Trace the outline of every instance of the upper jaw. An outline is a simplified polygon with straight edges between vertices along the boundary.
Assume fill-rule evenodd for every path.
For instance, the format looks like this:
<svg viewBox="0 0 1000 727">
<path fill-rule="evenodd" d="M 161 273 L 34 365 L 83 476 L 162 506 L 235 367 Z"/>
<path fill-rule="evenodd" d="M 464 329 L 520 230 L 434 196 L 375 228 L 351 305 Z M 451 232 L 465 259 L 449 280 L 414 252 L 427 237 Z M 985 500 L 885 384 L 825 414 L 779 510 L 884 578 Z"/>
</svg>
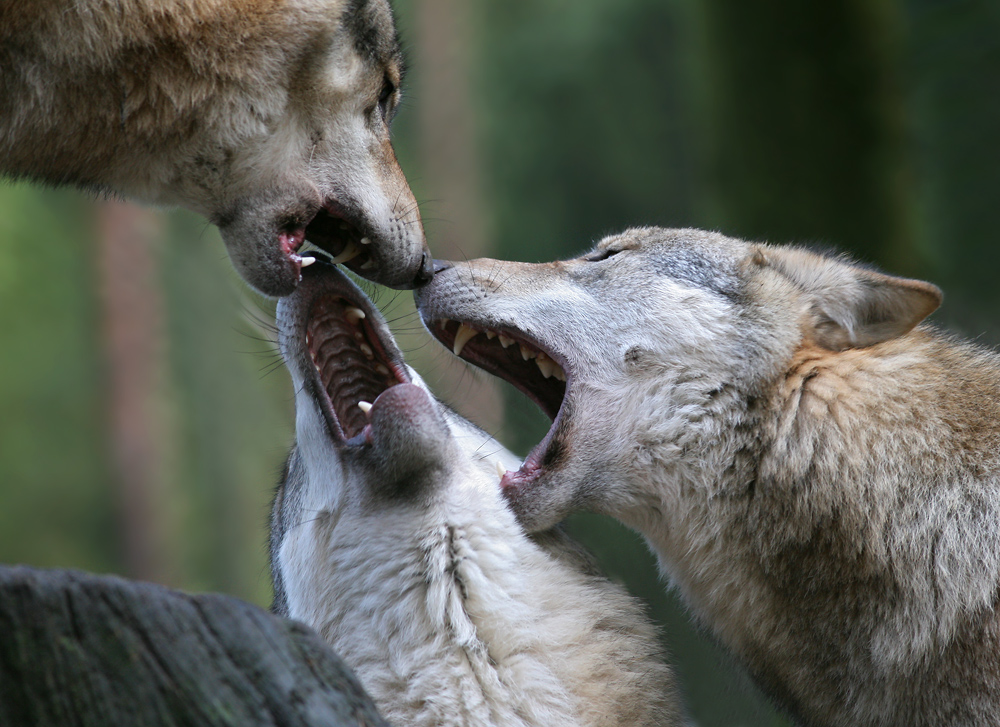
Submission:
<svg viewBox="0 0 1000 727">
<path fill-rule="evenodd" d="M 425 324 L 435 338 L 462 358 L 511 383 L 529 397 L 549 416 L 553 423 L 541 442 L 533 448 L 519 469 L 505 472 L 501 480 L 502 491 L 512 504 L 541 485 L 546 478 L 559 468 L 566 450 L 567 432 L 571 425 L 576 374 L 574 362 L 562 349 L 551 344 L 547 339 L 495 317 L 488 321 L 465 313 L 461 304 L 451 307 L 445 302 L 432 303 L 421 294 L 419 309 Z"/>
<path fill-rule="evenodd" d="M 301 230 L 303 238 L 331 255 L 331 262 L 342 264 L 357 275 L 387 286 L 399 289 L 410 289 L 426 284 L 433 277 L 433 262 L 425 240 L 419 215 L 412 219 L 391 218 L 387 224 L 377 224 L 359 205 L 347 202 L 343 196 L 332 196 L 325 199 L 312 218 Z"/>
</svg>

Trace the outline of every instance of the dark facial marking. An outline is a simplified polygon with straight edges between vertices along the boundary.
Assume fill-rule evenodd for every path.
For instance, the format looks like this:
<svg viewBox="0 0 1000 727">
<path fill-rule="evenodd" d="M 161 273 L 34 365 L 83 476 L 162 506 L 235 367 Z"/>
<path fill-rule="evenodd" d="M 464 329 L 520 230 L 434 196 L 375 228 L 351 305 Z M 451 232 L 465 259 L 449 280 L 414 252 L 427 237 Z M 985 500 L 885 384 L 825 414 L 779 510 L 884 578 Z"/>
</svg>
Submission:
<svg viewBox="0 0 1000 727">
<path fill-rule="evenodd" d="M 387 67 L 393 63 L 400 63 L 402 54 L 400 41 L 389 5 L 375 2 L 371 0 L 350 0 L 344 12 L 343 21 L 353 40 L 359 54 L 380 66 Z"/>
<path fill-rule="evenodd" d="M 739 302 L 742 297 L 742 287 L 736 274 L 727 270 L 717 262 L 709 260 L 697 251 L 679 246 L 671 249 L 667 254 L 651 256 L 651 265 L 657 273 L 689 284 L 714 293 L 734 302 Z"/>
</svg>

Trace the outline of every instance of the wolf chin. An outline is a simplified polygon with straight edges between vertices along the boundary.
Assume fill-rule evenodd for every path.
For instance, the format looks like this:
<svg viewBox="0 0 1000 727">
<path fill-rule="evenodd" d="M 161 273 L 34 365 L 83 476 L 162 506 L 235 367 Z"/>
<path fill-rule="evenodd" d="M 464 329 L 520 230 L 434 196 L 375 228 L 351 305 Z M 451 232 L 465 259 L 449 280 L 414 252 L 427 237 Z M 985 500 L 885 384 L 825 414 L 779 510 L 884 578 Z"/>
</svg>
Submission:
<svg viewBox="0 0 1000 727">
<path fill-rule="evenodd" d="M 296 441 L 273 507 L 271 552 L 276 611 L 314 627 L 350 665 L 389 721 L 408 726 L 683 725 L 671 670 L 665 665 L 655 632 L 638 603 L 598 573 L 586 553 L 556 529 L 527 537 L 500 493 L 498 469 L 517 468 L 521 463 L 485 433 L 438 403 L 404 362 L 376 308 L 343 276 L 322 262 L 308 269 L 296 294 L 279 302 L 280 343 L 296 389 Z"/>
<path fill-rule="evenodd" d="M 55 184 L 71 184 L 98 191 L 119 193 L 147 203 L 181 206 L 204 214 L 219 227 L 233 263 L 245 280 L 266 295 L 289 294 L 299 281 L 302 263 L 299 248 L 307 238 L 365 277 L 393 287 L 412 287 L 426 282 L 432 273 L 418 209 L 389 142 L 389 123 L 399 103 L 402 61 L 388 0 L 6 0 L 0 4 L 0 174 Z"/>
<path fill-rule="evenodd" d="M 801 249 L 749 243 L 704 231 L 644 228 L 609 237 L 579 259 L 536 265 L 481 260 L 451 265 L 417 296 L 427 328 L 457 354 L 523 389 L 553 418 L 553 427 L 518 470 L 504 475 L 503 490 L 527 529 L 545 528 L 579 508 L 610 514 L 644 534 L 670 583 L 677 587 L 697 619 L 728 647 L 776 702 L 804 725 L 1000 725 L 1000 356 L 918 324 L 940 304 L 941 292 L 929 283 L 892 277 Z"/>
</svg>

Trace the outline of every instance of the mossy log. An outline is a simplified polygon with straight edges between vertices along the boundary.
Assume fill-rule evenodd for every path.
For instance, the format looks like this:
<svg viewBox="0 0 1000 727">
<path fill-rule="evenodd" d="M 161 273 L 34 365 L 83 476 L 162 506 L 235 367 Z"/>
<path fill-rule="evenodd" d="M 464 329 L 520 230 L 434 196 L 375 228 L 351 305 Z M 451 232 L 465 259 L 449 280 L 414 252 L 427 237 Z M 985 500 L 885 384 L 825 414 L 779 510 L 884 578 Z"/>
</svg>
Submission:
<svg viewBox="0 0 1000 727">
<path fill-rule="evenodd" d="M 238 599 L 221 595 L 190 595 L 155 585 L 64 570 L 41 570 L 24 567 L 0 567 L 0 725 L 11 727 L 94 726 L 295 727 L 388 727 L 351 671 L 315 633 L 301 624 L 284 620 Z"/>
</svg>

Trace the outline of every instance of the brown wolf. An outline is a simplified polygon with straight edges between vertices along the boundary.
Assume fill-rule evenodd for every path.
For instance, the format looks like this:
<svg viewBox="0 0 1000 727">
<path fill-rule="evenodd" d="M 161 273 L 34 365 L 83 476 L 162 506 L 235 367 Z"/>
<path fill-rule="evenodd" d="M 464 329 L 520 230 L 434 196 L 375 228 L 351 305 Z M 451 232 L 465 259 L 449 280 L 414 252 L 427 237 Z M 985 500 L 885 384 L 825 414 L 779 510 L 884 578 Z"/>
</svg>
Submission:
<svg viewBox="0 0 1000 727">
<path fill-rule="evenodd" d="M 183 206 L 208 216 L 219 227 L 235 267 L 250 284 L 267 295 L 290 294 L 299 280 L 302 259 L 296 252 L 307 238 L 365 277 L 397 288 L 424 284 L 432 275 L 418 209 L 389 142 L 389 124 L 400 100 L 401 54 L 387 0 L 7 0 L 0 4 L 0 173 L 16 177 L 116 192 L 150 203 Z"/>
<path fill-rule="evenodd" d="M 643 533 L 659 557 L 663 574 L 678 588 L 694 613 L 788 712 L 806 725 L 1000 725 L 1000 356 L 918 324 L 940 304 L 940 291 L 928 283 L 896 278 L 804 250 L 749 243 L 697 230 L 636 229 L 606 239 L 579 259 L 539 265 L 483 261 L 452 265 L 417 295 L 422 316 L 431 332 L 464 358 L 520 386 L 555 420 L 552 429 L 519 469 L 504 475 L 507 496 L 528 530 L 545 527 L 582 508 L 611 514 Z"/>
<path fill-rule="evenodd" d="M 296 442 L 275 501 L 272 523 L 272 568 L 276 611 L 311 625 L 339 652 L 391 722 L 409 727 L 545 727 L 680 726 L 683 722 L 671 671 L 664 662 L 653 628 L 637 602 L 598 573 L 584 552 L 556 529 L 528 537 L 503 498 L 497 466 L 517 468 L 521 462 L 481 430 L 438 403 L 404 361 L 381 316 L 364 294 L 336 269 L 321 262 L 308 270 L 297 292 L 279 302 L 278 317 L 282 350 L 296 389 Z"/>
</svg>

